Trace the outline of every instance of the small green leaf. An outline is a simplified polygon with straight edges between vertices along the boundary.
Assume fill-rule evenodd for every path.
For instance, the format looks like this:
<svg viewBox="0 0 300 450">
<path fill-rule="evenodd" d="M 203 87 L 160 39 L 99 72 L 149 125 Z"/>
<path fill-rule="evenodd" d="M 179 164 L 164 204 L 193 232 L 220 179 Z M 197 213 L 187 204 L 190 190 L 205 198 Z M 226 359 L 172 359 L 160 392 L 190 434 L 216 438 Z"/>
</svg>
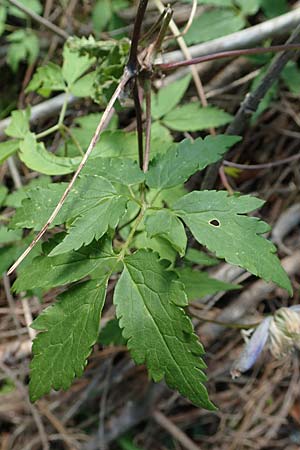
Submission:
<svg viewBox="0 0 300 450">
<path fill-rule="evenodd" d="M 276 81 L 266 93 L 260 102 L 258 107 L 256 111 L 252 114 L 251 120 L 251 124 L 254 124 L 262 113 L 267 109 L 268 109 L 271 104 L 272 100 L 277 97 L 278 91 L 278 81 Z M 256 77 L 252 83 L 251 88 L 251 92 L 252 92 L 258 87 L 265 76 L 269 65 L 265 65 L 260 71 L 259 75 Z"/>
<path fill-rule="evenodd" d="M 92 15 L 93 29 L 96 31 L 100 32 L 104 30 L 107 26 L 112 16 L 112 4 L 111 0 L 97 0 L 94 6 L 92 11 Z"/>
<path fill-rule="evenodd" d="M 240 289 L 240 285 L 235 285 L 230 283 L 226 283 L 212 278 L 205 272 L 201 272 L 190 268 L 184 268 L 182 269 L 177 269 L 176 272 L 179 277 L 179 279 L 184 285 L 187 296 L 190 301 L 199 299 L 204 297 L 207 295 L 212 295 L 218 292 L 223 291 L 228 291 L 233 290 Z"/>
<path fill-rule="evenodd" d="M 170 84 L 165 87 L 160 88 L 157 94 L 153 95 L 151 109 L 151 114 L 154 119 L 158 119 L 162 117 L 169 112 L 179 103 L 187 89 L 189 85 L 191 78 L 190 74 L 178 81 L 174 82 Z"/>
<path fill-rule="evenodd" d="M 82 172 L 83 175 L 88 176 L 92 176 L 96 175 L 101 176 L 111 181 L 126 185 L 135 185 L 143 182 L 145 178 L 145 175 L 137 163 L 129 159 L 121 158 L 123 159 L 115 158 L 110 158 L 99 157 L 93 158 L 87 162 L 86 166 Z"/>
<path fill-rule="evenodd" d="M 182 284 L 177 281 L 174 273 L 165 269 L 164 265 L 159 262 L 157 255 L 146 251 L 140 251 L 124 259 L 124 270 L 116 286 L 114 297 L 117 315 L 124 337 L 128 340 L 127 344 L 133 358 L 137 364 L 146 364 L 150 375 L 156 382 L 164 378 L 169 386 L 176 389 L 198 406 L 210 409 L 215 409 L 213 404 L 209 400 L 207 392 L 202 382 L 206 381 L 206 377 L 202 370 L 207 366 L 200 357 L 204 351 L 195 334 L 190 320 L 183 309 L 188 304 Z"/>
<path fill-rule="evenodd" d="M 226 8 L 228 9 L 216 9 L 205 12 L 198 17 L 194 19 L 193 23 L 186 35 L 185 39 L 188 45 L 195 44 L 218 38 L 234 32 L 238 31 L 244 27 L 246 23 L 244 18 L 241 14 L 237 14 L 233 9 Z"/>
<path fill-rule="evenodd" d="M 126 345 L 126 340 L 122 335 L 122 331 L 116 318 L 115 318 L 107 322 L 107 323 L 101 330 L 98 337 L 98 342 L 103 345 L 110 346 L 108 345 L 122 346 Z"/>
<path fill-rule="evenodd" d="M 262 9 L 267 18 L 272 18 L 288 12 L 289 7 L 288 2 L 287 0 L 275 0 L 277 1 L 271 0 L 260 0 Z"/>
<path fill-rule="evenodd" d="M 265 202 L 254 197 L 248 196 L 230 196 L 224 191 L 201 191 L 188 194 L 180 199 L 173 206 L 174 210 L 184 221 L 200 244 L 204 245 L 211 251 L 215 252 L 217 257 L 225 259 L 228 263 L 240 266 L 252 273 L 268 281 L 273 281 L 285 289 L 291 294 L 292 290 L 291 283 L 276 254 L 276 247 L 261 235 L 269 231 L 270 227 L 264 222 L 255 217 L 249 217 L 244 214 L 260 207 Z"/>
<path fill-rule="evenodd" d="M 67 43 L 64 47 L 63 54 L 64 60 L 62 68 L 62 73 L 63 77 L 69 86 L 72 86 L 74 82 L 78 80 L 93 64 L 95 62 L 95 58 L 92 58 L 86 55 L 79 55 L 79 53 L 75 51 L 72 51 L 69 47 Z"/>
<path fill-rule="evenodd" d="M 89 73 L 78 80 L 71 86 L 70 90 L 73 95 L 77 97 L 88 97 L 92 96 L 93 88 L 96 78 L 96 71 Z"/>
<path fill-rule="evenodd" d="M 159 211 L 152 211 L 146 218 L 145 222 L 145 226 L 147 233 L 150 238 L 160 236 L 169 241 L 172 246 L 178 251 L 182 257 L 185 253 L 187 243 L 187 239 L 183 224 L 174 214 L 173 212 L 167 209 L 164 209 Z"/>
<path fill-rule="evenodd" d="M 8 230 L 7 227 L 3 226 L 0 225 L 0 244 L 5 244 L 12 243 L 17 240 L 20 240 L 22 236 L 22 231 L 18 230 Z"/>
<path fill-rule="evenodd" d="M 44 143 L 38 143 L 34 134 L 32 133 L 27 133 L 24 139 L 20 144 L 20 151 L 19 156 L 22 161 L 31 169 L 47 175 L 61 175 L 73 172 L 78 166 L 82 158 L 81 157 L 73 158 L 56 156 L 46 150 Z"/>
<path fill-rule="evenodd" d="M 235 0 L 236 5 L 241 8 L 241 10 L 244 15 L 253 15 L 257 13 L 260 8 L 262 0 Z"/>
<path fill-rule="evenodd" d="M 33 343 L 33 359 L 30 366 L 30 398 L 33 402 L 49 392 L 52 387 L 56 390 L 69 388 L 75 377 L 80 377 L 87 363 L 87 359 L 91 352 L 92 347 L 97 341 L 100 319 L 105 299 L 107 284 L 107 276 L 97 281 L 88 281 L 60 295 L 58 302 L 46 309 L 33 323 L 32 328 L 42 332 L 37 335 Z"/>
<path fill-rule="evenodd" d="M 2 35 L 5 29 L 5 24 L 7 16 L 7 10 L 5 6 L 0 5 L 0 36 Z"/>
<path fill-rule="evenodd" d="M 160 257 L 160 259 L 165 260 L 174 265 L 177 257 L 177 252 L 164 237 L 158 236 L 152 238 L 148 237 L 146 232 L 143 231 L 135 235 L 137 236 L 133 240 L 132 244 L 132 248 L 139 249 L 148 249 L 152 250 L 157 253 Z"/>
<path fill-rule="evenodd" d="M 35 73 L 32 79 L 28 85 L 25 92 L 30 92 L 35 91 L 42 95 L 46 97 L 53 91 L 66 91 L 66 85 L 62 75 L 62 71 L 60 67 L 51 62 L 46 65 L 39 67 Z"/>
<path fill-rule="evenodd" d="M 208 255 L 204 252 L 193 248 L 188 248 L 186 253 L 185 256 L 185 260 L 191 263 L 204 266 L 213 266 L 219 264 L 220 262 L 221 261 L 216 258 L 214 258 Z"/>
<path fill-rule="evenodd" d="M 202 107 L 197 103 L 190 103 L 176 108 L 170 112 L 163 118 L 163 122 L 165 125 L 173 130 L 180 131 L 199 131 L 224 125 L 228 123 L 232 120 L 232 116 L 219 108 L 211 106 L 206 107 Z"/>
<path fill-rule="evenodd" d="M 86 247 L 84 247 L 77 252 L 73 251 L 67 254 L 50 257 L 44 255 L 34 258 L 30 265 L 25 267 L 21 267 L 18 277 L 13 287 L 18 292 L 25 290 L 31 290 L 35 288 L 41 288 L 46 289 L 57 286 L 66 284 L 80 280 L 94 271 L 94 270 L 102 268 L 103 272 L 109 269 L 114 262 L 116 258 L 112 251 L 111 243 L 105 236 L 101 241 L 95 242 Z M 51 250 L 58 243 L 55 237 L 51 242 Z"/>
<path fill-rule="evenodd" d="M 11 43 L 8 49 L 7 56 L 7 60 L 13 71 L 16 72 L 18 68 L 21 61 L 26 60 L 30 66 L 33 64 L 37 58 L 39 53 L 39 40 L 35 33 L 28 29 L 26 30 L 20 29 L 10 34 L 6 39 Z"/>
<path fill-rule="evenodd" d="M 0 273 L 1 275 L 8 270 L 8 269 L 20 255 L 25 248 L 21 246 L 15 245 L 11 245 L 0 248 Z"/>
<path fill-rule="evenodd" d="M 148 173 L 146 175 L 146 182 L 149 187 L 164 189 L 176 186 L 184 182 L 198 170 L 202 170 L 209 165 L 219 160 L 224 153 L 233 145 L 240 140 L 240 137 L 232 136 L 219 135 L 217 136 L 207 136 L 205 139 L 199 138 L 194 141 L 186 139 L 173 146 L 163 155 L 157 156 L 150 165 Z"/>
<path fill-rule="evenodd" d="M 140 447 L 138 447 L 133 443 L 132 439 L 130 439 L 126 437 L 122 437 L 121 439 L 118 439 L 117 443 L 119 444 L 122 450 L 145 450 Z"/>
<path fill-rule="evenodd" d="M 298 67 L 294 61 L 289 61 L 287 65 L 284 68 L 281 74 L 281 77 L 285 84 L 288 88 L 293 94 L 298 95 L 300 94 L 300 71 Z"/>
<path fill-rule="evenodd" d="M 2 206 L 4 202 L 7 197 L 8 190 L 6 186 L 0 186 L 0 206 Z"/>
<path fill-rule="evenodd" d="M 26 185 L 24 185 L 15 191 L 8 195 L 5 201 L 5 205 L 10 207 L 17 208 L 21 207 L 22 201 L 29 197 L 27 197 L 27 195 L 29 191 L 36 188 L 41 187 L 47 188 L 51 181 L 51 178 L 48 176 L 41 176 L 32 180 Z"/>
<path fill-rule="evenodd" d="M 19 148 L 19 141 L 13 140 L 8 140 L 10 141 L 2 142 L 0 144 L 0 164 L 1 164 L 8 158 L 14 154 Z"/>
<path fill-rule="evenodd" d="M 12 112 L 11 115 L 11 120 L 8 126 L 5 130 L 5 134 L 8 136 L 20 139 L 23 139 L 27 134 L 30 130 L 29 124 L 30 116 L 30 109 L 28 108 L 25 110 L 17 110 Z"/>
</svg>

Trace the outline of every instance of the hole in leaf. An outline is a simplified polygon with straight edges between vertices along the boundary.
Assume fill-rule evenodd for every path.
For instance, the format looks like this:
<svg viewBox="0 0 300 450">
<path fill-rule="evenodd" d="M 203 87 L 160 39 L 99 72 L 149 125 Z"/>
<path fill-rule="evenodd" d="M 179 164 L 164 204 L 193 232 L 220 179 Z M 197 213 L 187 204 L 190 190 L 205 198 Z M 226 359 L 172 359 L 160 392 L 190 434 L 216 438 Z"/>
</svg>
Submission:
<svg viewBox="0 0 300 450">
<path fill-rule="evenodd" d="M 215 227 L 219 227 L 220 225 L 220 224 L 219 220 L 215 219 L 213 219 L 209 221 L 209 224 Z"/>
</svg>

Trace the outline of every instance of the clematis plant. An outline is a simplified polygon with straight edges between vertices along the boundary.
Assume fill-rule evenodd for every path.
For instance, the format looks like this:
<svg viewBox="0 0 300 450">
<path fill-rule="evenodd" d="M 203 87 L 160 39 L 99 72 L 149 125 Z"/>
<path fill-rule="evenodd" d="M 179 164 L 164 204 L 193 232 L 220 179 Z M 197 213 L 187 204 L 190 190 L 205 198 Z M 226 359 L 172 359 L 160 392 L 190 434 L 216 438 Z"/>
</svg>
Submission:
<svg viewBox="0 0 300 450">
<path fill-rule="evenodd" d="M 300 349 L 300 305 L 296 305 L 289 307 L 283 307 L 276 311 L 274 315 L 266 317 L 255 330 L 252 335 L 241 354 L 239 359 L 235 363 L 231 372 L 233 378 L 238 377 L 242 373 L 250 369 L 255 363 L 265 348 L 269 349 L 274 357 L 278 359 L 290 353 L 295 349 Z"/>
</svg>

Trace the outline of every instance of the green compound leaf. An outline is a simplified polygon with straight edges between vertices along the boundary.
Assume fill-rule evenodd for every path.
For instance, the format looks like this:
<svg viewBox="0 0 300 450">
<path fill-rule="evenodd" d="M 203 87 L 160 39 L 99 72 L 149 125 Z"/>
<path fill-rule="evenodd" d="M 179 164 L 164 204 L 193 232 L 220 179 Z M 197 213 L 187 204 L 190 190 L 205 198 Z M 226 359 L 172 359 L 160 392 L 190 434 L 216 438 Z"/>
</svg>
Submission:
<svg viewBox="0 0 300 450">
<path fill-rule="evenodd" d="M 201 357 L 204 351 L 195 334 L 190 320 L 183 309 L 187 304 L 187 299 L 181 283 L 177 281 L 176 276 L 173 272 L 169 271 L 160 263 L 156 254 L 142 250 L 124 259 L 124 270 L 117 284 L 114 296 L 114 301 L 120 326 L 123 330 L 123 336 L 128 340 L 127 344 L 133 358 L 137 364 L 146 364 L 150 375 L 156 383 L 164 378 L 169 386 L 176 389 L 195 404 L 208 409 L 215 409 L 214 405 L 210 402 L 206 389 L 202 383 L 206 381 L 206 377 L 202 370 L 206 367 Z"/>
<path fill-rule="evenodd" d="M 147 216 L 145 222 L 145 226 L 147 233 L 150 238 L 157 236 L 160 236 L 167 240 L 178 252 L 182 257 L 185 253 L 187 243 L 187 239 L 183 224 L 175 215 L 173 212 L 167 209 L 162 209 L 164 210 L 150 212 L 151 214 Z"/>
<path fill-rule="evenodd" d="M 91 243 L 93 239 L 99 240 L 108 230 L 110 228 L 115 229 L 126 210 L 127 198 L 118 194 L 114 187 L 106 180 L 102 179 L 102 184 L 103 188 L 101 190 L 101 183 L 99 183 L 99 197 L 93 206 L 75 219 L 70 228 L 67 235 L 64 239 L 50 254 L 50 256 L 54 256 L 74 250 L 76 250 L 83 246 Z"/>
<path fill-rule="evenodd" d="M 167 189 L 178 185 L 184 182 L 198 170 L 202 170 L 209 165 L 219 160 L 224 153 L 233 145 L 241 139 L 239 136 L 231 136 L 219 135 L 217 136 L 207 136 L 205 139 L 199 138 L 193 142 L 189 139 L 185 139 L 177 145 L 172 147 L 163 155 L 157 156 L 151 164 L 148 172 L 146 175 L 146 182 L 148 186 L 152 188 Z"/>
<path fill-rule="evenodd" d="M 116 191 L 110 182 L 99 176 L 91 176 L 89 177 L 81 177 L 72 189 L 61 210 L 53 222 L 51 226 L 58 225 L 74 219 L 93 208 L 97 207 L 108 197 L 117 197 Z M 59 201 L 67 186 L 67 182 L 51 184 L 47 187 L 39 187 L 26 193 L 27 198 L 23 200 L 22 205 L 17 211 L 10 224 L 10 228 L 31 228 L 38 232 L 48 219 Z"/>
<path fill-rule="evenodd" d="M 31 264 L 21 268 L 17 279 L 13 287 L 15 291 L 19 292 L 23 290 L 31 290 L 35 288 L 39 288 L 48 289 L 56 286 L 63 285 L 80 280 L 97 269 L 102 269 L 103 272 L 108 271 L 116 261 L 116 257 L 113 253 L 110 240 L 104 236 L 101 241 L 95 242 L 86 247 L 84 247 L 78 251 L 72 251 L 66 254 L 50 257 L 44 255 L 34 258 Z M 51 250 L 58 243 L 55 238 L 51 241 L 52 246 Z"/>
<path fill-rule="evenodd" d="M 270 227 L 266 223 L 255 217 L 249 217 L 245 214 L 258 208 L 265 202 L 254 197 L 248 196 L 229 196 L 227 192 L 221 191 L 201 191 L 188 194 L 180 199 L 173 206 L 174 210 L 184 221 L 200 244 L 204 245 L 211 251 L 215 252 L 217 257 L 223 258 L 229 263 L 240 266 L 252 273 L 268 281 L 272 281 L 292 293 L 291 283 L 276 254 L 276 247 L 261 235 L 269 231 Z"/>
<path fill-rule="evenodd" d="M 177 269 L 176 272 L 179 277 L 179 279 L 184 285 L 187 296 L 190 301 L 198 299 L 203 297 L 207 295 L 212 295 L 216 293 L 216 292 L 233 290 L 240 289 L 240 285 L 235 285 L 230 283 L 226 283 L 212 278 L 205 272 L 201 272 L 187 267 L 182 269 Z"/>
<path fill-rule="evenodd" d="M 47 175 L 64 175 L 73 172 L 78 166 L 82 158 L 80 157 L 70 158 L 57 156 L 47 151 L 43 143 L 38 143 L 34 134 L 28 132 L 24 139 L 20 144 L 20 151 L 19 156 L 22 161 L 31 169 Z"/>
<path fill-rule="evenodd" d="M 175 131 L 190 131 L 190 132 L 203 130 L 228 124 L 232 120 L 232 116 L 219 108 L 211 106 L 205 107 L 200 107 L 198 103 L 189 103 L 175 108 L 164 117 L 162 121 L 164 125 Z"/>
<path fill-rule="evenodd" d="M 33 323 L 32 328 L 42 332 L 37 335 L 33 343 L 33 359 L 30 366 L 30 398 L 33 402 L 49 392 L 52 387 L 56 390 L 69 388 L 75 377 L 80 377 L 87 363 L 87 359 L 91 352 L 92 347 L 97 341 L 101 313 L 104 305 L 107 283 L 107 276 L 98 281 L 91 281 L 81 284 L 59 296 L 58 302 L 46 309 Z"/>
</svg>

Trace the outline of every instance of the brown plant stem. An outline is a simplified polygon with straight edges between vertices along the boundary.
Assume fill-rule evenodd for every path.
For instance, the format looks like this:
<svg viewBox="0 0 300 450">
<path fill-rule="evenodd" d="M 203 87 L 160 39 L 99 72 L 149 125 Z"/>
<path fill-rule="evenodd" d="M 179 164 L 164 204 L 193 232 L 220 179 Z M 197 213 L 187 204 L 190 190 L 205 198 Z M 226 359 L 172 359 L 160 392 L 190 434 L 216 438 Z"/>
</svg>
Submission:
<svg viewBox="0 0 300 450">
<path fill-rule="evenodd" d="M 139 91 L 138 78 L 136 77 L 134 81 L 133 92 L 133 96 L 136 116 L 137 128 L 138 149 L 139 165 L 142 170 L 143 166 L 143 130 L 142 109 L 140 100 Z"/>
<path fill-rule="evenodd" d="M 202 63 L 220 59 L 237 57 L 240 56 L 262 54 L 273 52 L 277 52 L 293 50 L 300 50 L 300 43 L 287 43 L 285 44 L 277 45 L 266 47 L 258 47 L 247 49 L 230 50 L 221 52 L 218 52 L 183 61 L 176 62 L 172 63 L 166 63 L 156 64 L 155 68 L 162 71 L 169 71 L 188 66 L 196 65 Z"/>
<path fill-rule="evenodd" d="M 144 17 L 148 3 L 148 0 L 140 0 L 135 20 L 133 33 L 130 51 L 129 58 L 127 65 L 128 69 L 133 72 L 137 72 L 138 60 L 138 48 L 140 37 L 142 25 Z"/>
</svg>

